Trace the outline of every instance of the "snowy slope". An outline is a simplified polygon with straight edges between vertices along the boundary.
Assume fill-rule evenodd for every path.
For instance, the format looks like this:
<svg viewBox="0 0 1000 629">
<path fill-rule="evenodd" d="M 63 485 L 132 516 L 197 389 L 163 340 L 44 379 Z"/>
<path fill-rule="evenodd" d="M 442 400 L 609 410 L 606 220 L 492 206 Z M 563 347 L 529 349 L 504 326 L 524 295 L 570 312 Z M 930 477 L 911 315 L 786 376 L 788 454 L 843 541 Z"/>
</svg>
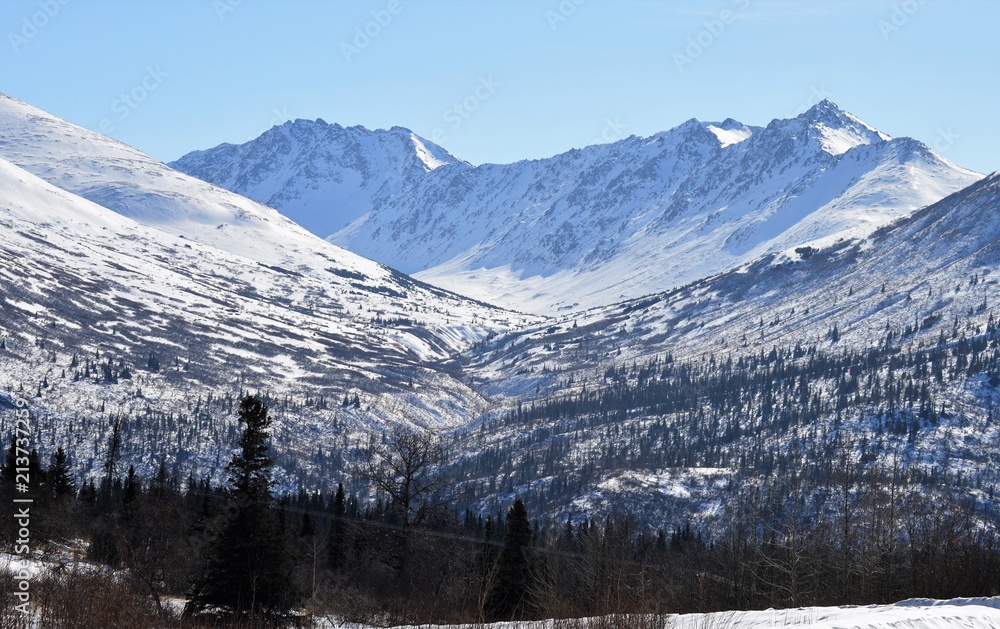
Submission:
<svg viewBox="0 0 1000 629">
<path fill-rule="evenodd" d="M 403 423 L 439 428 L 463 424 L 485 408 L 485 400 L 451 372 L 446 361 L 489 335 L 521 325 L 528 319 L 430 287 L 315 237 L 272 209 L 177 172 L 128 147 L 65 122 L 5 96 L 0 101 L 0 430 L 8 431 L 10 400 L 27 396 L 38 417 L 39 440 L 103 443 L 107 423 L 98 409 L 167 422 L 172 431 L 132 445 L 140 469 L 155 471 L 154 457 L 167 457 L 171 463 L 190 458 L 198 469 L 207 470 L 229 446 L 224 423 L 233 413 L 218 400 L 257 390 L 281 400 L 279 429 L 287 454 L 300 470 L 317 448 L 342 448 L 361 429 Z M 339 405 L 344 395 L 359 396 L 357 408 Z M 105 366 L 115 375 L 100 377 Z"/>
<path fill-rule="evenodd" d="M 50 185 L 0 159 L 0 355 L 0 398 L 28 397 L 37 416 L 38 440 L 103 442 L 106 425 L 96 408 L 133 415 L 190 413 L 192 400 L 237 395 L 244 389 L 297 398 L 328 399 L 331 407 L 284 414 L 278 428 L 286 454 L 315 452 L 317 446 L 328 449 L 365 427 L 403 422 L 439 428 L 460 424 L 486 407 L 483 398 L 439 365 L 455 350 L 494 329 L 487 309 L 429 291 L 400 277 L 384 283 L 330 262 L 328 278 L 316 279 L 148 227 Z M 205 472 L 227 447 L 224 434 L 203 427 L 183 439 L 146 437 L 133 445 L 137 465 L 152 473 L 156 456 L 173 464 L 184 458 Z M 132 375 L 108 381 L 97 376 L 104 361 L 128 367 Z M 339 400 L 346 394 L 362 396 L 363 408 L 340 409 Z M 0 423 L 6 431 L 12 417 L 0 412 Z M 161 368 L 148 367 L 149 356 L 156 356 Z M 93 364 L 93 375 L 83 375 L 84 363 Z"/>
<path fill-rule="evenodd" d="M 864 347 L 880 341 L 888 327 L 900 328 L 933 314 L 968 317 L 984 326 L 1000 296 L 1000 171 L 932 205 L 877 230 L 864 240 L 837 243 L 824 250 L 794 247 L 733 270 L 677 289 L 558 317 L 500 338 L 490 350 L 469 355 L 484 381 L 497 383 L 497 387 L 516 391 L 518 376 L 510 372 L 516 368 L 533 387 L 538 377 L 528 372 L 547 364 L 555 380 L 573 371 L 599 373 L 609 364 L 622 364 L 668 351 L 680 357 L 696 357 L 715 352 L 730 355 L 752 354 L 778 346 L 825 342 L 831 327 L 838 327 L 841 345 Z M 573 352 L 557 349 L 585 338 L 594 351 L 584 360 L 575 359 Z M 937 340 L 939 328 L 918 329 L 914 338 Z M 514 364 L 507 362 L 514 353 L 522 359 Z M 594 354 L 607 359 L 594 362 Z M 553 350 L 541 351 L 542 346 L 553 346 Z"/>
<path fill-rule="evenodd" d="M 442 323 L 450 328 L 455 321 L 467 325 L 500 312 L 421 285 L 379 264 L 342 249 L 316 237 L 271 208 L 174 170 L 130 147 L 57 118 L 17 100 L 0 95 L 0 156 L 55 186 L 164 233 L 248 259 L 256 264 L 278 267 L 292 276 L 300 275 L 324 284 L 345 285 L 380 296 L 395 293 L 404 298 L 409 293 L 428 300 L 428 315 L 411 317 L 432 327 Z M 478 337 L 478 333 L 456 335 L 449 331 L 441 336 L 449 349 L 462 349 Z"/>
<path fill-rule="evenodd" d="M 945 347 L 945 376 L 909 375 L 936 400 L 937 421 L 922 423 L 896 444 L 906 465 L 975 477 L 986 486 L 999 482 L 1000 427 L 993 417 L 1000 398 L 995 371 L 968 373 L 952 354 L 960 345 L 987 338 L 990 348 L 999 347 L 995 327 L 1000 290 L 1000 173 L 995 173 L 936 203 L 898 220 L 860 241 L 835 243 L 822 250 L 795 246 L 734 270 L 670 291 L 559 317 L 502 337 L 468 355 L 466 368 L 489 398 L 506 401 L 511 410 L 582 393 L 615 392 L 616 380 L 607 376 L 610 369 L 630 369 L 665 357 L 706 367 L 800 347 L 839 356 L 847 349 L 861 354 L 886 346 L 904 357 Z M 654 448 L 657 441 L 646 433 L 655 425 L 677 426 L 683 441 L 688 430 L 687 415 L 638 406 L 614 421 L 568 410 L 564 416 L 522 422 L 505 420 L 503 411 L 495 411 L 472 429 L 456 432 L 459 448 L 473 461 L 481 451 L 502 451 L 516 473 L 518 462 L 542 459 L 552 440 L 566 447 L 559 460 L 574 460 L 573 470 L 607 452 L 609 435 L 623 435 L 618 443 L 623 450 Z M 708 521 L 722 507 L 734 468 L 708 469 L 678 467 L 630 469 L 627 464 L 589 472 L 588 482 L 562 498 L 557 514 L 603 512 L 623 504 L 648 519 L 676 517 Z M 835 429 L 872 440 L 895 439 L 885 428 L 886 409 L 860 405 L 814 417 L 798 432 L 770 431 L 756 417 L 741 413 L 736 421 L 747 430 L 732 439 L 730 453 L 758 446 L 778 454 L 792 447 L 790 440 L 814 442 Z M 508 489 L 499 499 L 542 488 L 565 472 L 556 469 L 554 478 L 535 477 Z M 857 376 L 864 382 L 891 377 L 883 358 Z M 837 400 L 835 377 L 820 388 L 825 402 Z M 752 373 L 767 373 L 767 365 Z"/>
<path fill-rule="evenodd" d="M 371 210 L 375 204 L 417 180 L 427 172 L 459 161 L 440 147 L 401 127 L 371 131 L 359 126 L 346 128 L 319 120 L 297 120 L 274 127 L 254 140 L 239 145 L 225 144 L 206 150 L 192 152 L 169 164 L 175 169 L 276 208 L 314 234 L 327 236 Z"/>
<path fill-rule="evenodd" d="M 478 298 L 542 313 L 606 304 L 686 284 L 789 247 L 858 237 L 968 185 L 982 176 L 951 164 L 920 143 L 907 138 L 891 139 L 825 100 L 795 119 L 774 121 L 765 128 L 752 128 L 732 120 L 721 123 L 686 122 L 675 129 L 646 138 L 632 137 L 613 144 L 592 146 L 543 160 L 474 167 L 460 163 L 434 170 L 378 205 L 371 212 L 329 238 L 335 243 L 441 286 Z"/>
<path fill-rule="evenodd" d="M 145 225 L 266 264 L 282 266 L 318 278 L 329 277 L 325 267 L 330 262 L 381 281 L 391 278 L 391 271 L 375 263 L 325 243 L 274 210 L 245 198 L 173 170 L 132 148 L 59 119 L 15 99 L 0 95 L 0 156 L 54 185 Z"/>
</svg>

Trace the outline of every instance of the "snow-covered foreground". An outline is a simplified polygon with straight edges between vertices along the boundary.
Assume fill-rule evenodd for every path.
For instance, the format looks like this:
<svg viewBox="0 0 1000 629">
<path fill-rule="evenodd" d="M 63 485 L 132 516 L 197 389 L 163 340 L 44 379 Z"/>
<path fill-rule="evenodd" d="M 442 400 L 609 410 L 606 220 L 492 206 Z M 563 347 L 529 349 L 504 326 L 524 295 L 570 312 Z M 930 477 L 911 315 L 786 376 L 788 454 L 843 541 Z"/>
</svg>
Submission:
<svg viewBox="0 0 1000 629">
<path fill-rule="evenodd" d="M 492 624 L 481 626 L 499 629 L 628 629 L 632 627 L 639 629 L 761 629 L 775 627 L 797 627 L 805 629 L 934 629 L 957 627 L 968 629 L 992 629 L 1000 626 L 1000 597 L 987 598 L 960 598 L 948 600 L 911 599 L 890 605 L 827 607 L 812 607 L 795 609 L 674 615 L 659 617 L 621 617 Z M 355 626 L 329 620 L 319 626 L 326 628 Z M 471 629 L 475 625 L 461 625 L 454 629 Z"/>
<path fill-rule="evenodd" d="M 732 611 L 697 614 L 667 615 L 661 617 L 643 616 L 623 616 L 478 625 L 424 625 L 421 629 L 760 629 L 775 627 L 797 627 L 805 629 L 937 629 L 955 627 L 967 629 L 992 629 L 1000 626 L 1000 597 L 984 598 L 959 598 L 947 600 L 910 599 L 891 605 L 824 607 L 754 611 Z M 33 580 L 66 565 L 66 558 L 61 561 L 35 556 L 25 560 L 6 553 L 0 553 L 0 573 L 27 569 Z M 346 622 L 328 617 L 314 626 L 324 629 L 374 629 L 373 626 Z M 169 597 L 163 601 L 167 608 L 180 613 L 186 600 Z M 74 562 L 74 569 L 82 569 L 86 572 L 101 571 L 101 567 L 85 562 Z"/>
<path fill-rule="evenodd" d="M 790 626 L 819 629 L 904 629 L 936 629 L 944 627 L 991 628 L 1000 626 L 1000 598 L 977 598 L 944 600 L 912 599 L 891 605 L 848 607 L 815 607 L 796 609 L 683 615 L 672 618 L 666 625 L 672 629 L 695 629 L 708 628 L 731 629 L 752 629 Z"/>
</svg>

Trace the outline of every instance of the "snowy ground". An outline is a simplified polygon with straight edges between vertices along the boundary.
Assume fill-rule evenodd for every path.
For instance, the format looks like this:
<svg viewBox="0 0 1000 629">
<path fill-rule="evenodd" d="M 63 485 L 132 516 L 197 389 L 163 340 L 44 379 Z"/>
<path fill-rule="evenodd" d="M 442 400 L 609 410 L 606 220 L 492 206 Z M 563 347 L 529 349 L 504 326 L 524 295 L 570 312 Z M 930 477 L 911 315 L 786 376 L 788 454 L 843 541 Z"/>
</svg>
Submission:
<svg viewBox="0 0 1000 629">
<path fill-rule="evenodd" d="M 992 629 L 1000 626 L 1000 597 L 987 598 L 962 598 L 947 600 L 911 599 L 891 605 L 829 607 L 811 607 L 798 609 L 675 615 L 660 617 L 606 618 L 515 623 L 500 623 L 485 626 L 501 629 L 621 629 L 632 627 L 639 629 L 761 629 L 775 627 L 796 627 L 804 629 L 936 629 L 958 627 L 969 629 Z M 328 620 L 321 623 L 320 627 L 328 628 L 357 626 Z"/>
<path fill-rule="evenodd" d="M 804 629 L 938 629 L 954 627 L 969 629 L 992 629 L 1000 626 L 1000 597 L 986 598 L 959 598 L 948 600 L 911 599 L 890 605 L 823 607 L 737 612 L 732 611 L 700 614 L 669 615 L 661 617 L 622 617 L 575 620 L 553 620 L 517 623 L 497 623 L 489 625 L 432 626 L 441 629 L 472 629 L 489 627 L 493 629 L 646 629 L 762 629 L 774 627 L 798 627 Z M 27 568 L 35 579 L 43 573 L 59 569 L 61 561 L 35 556 L 21 563 L 20 558 L 0 552 L 0 570 L 5 572 Z M 374 629 L 369 626 L 328 618 L 319 621 L 316 626 L 323 629 Z M 165 600 L 167 607 L 177 611 L 183 608 L 184 599 L 169 598 Z M 89 571 L 101 568 L 86 562 L 78 562 L 77 567 Z"/>
</svg>

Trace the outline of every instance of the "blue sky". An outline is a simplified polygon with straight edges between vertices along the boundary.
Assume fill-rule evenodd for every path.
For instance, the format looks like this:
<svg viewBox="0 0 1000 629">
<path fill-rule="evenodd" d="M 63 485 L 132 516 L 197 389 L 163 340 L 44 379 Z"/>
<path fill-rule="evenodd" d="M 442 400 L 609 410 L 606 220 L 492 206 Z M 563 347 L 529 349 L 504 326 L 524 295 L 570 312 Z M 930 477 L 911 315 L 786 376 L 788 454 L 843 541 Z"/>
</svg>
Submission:
<svg viewBox="0 0 1000 629">
<path fill-rule="evenodd" d="M 251 0 L 4 0 L 0 5 L 0 90 L 88 128 L 103 131 L 164 161 L 224 142 L 242 142 L 287 119 L 311 118 L 372 128 L 405 126 L 474 164 L 550 156 L 577 146 L 666 130 L 690 118 L 719 121 L 729 116 L 753 125 L 795 115 L 825 96 L 887 134 L 918 138 L 958 164 L 987 173 L 1000 169 L 1000 2 L 989 0 L 722 0 L 659 2 L 595 0 L 512 0 L 489 2 L 410 0 L 333 1 Z"/>
</svg>

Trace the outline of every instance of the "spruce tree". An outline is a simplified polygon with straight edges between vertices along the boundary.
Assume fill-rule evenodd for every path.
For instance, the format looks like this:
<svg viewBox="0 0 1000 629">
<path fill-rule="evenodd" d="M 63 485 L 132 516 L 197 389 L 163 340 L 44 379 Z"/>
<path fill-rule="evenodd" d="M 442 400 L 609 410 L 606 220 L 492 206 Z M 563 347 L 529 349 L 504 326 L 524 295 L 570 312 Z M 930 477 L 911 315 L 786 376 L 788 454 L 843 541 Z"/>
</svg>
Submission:
<svg viewBox="0 0 1000 629">
<path fill-rule="evenodd" d="M 129 465 L 123 489 L 122 504 L 128 509 L 138 497 L 140 492 L 139 480 L 137 479 L 135 470 L 133 465 Z"/>
<path fill-rule="evenodd" d="M 342 482 L 338 484 L 338 488 L 332 503 L 331 514 L 331 521 L 327 542 L 329 565 L 334 570 L 339 570 L 345 567 L 347 562 L 346 517 L 346 501 Z"/>
<path fill-rule="evenodd" d="M 193 611 L 215 606 L 226 610 L 235 617 L 279 616 L 288 612 L 294 600 L 289 577 L 290 559 L 285 536 L 273 508 L 271 468 L 274 462 L 268 455 L 268 430 L 270 423 L 267 405 L 255 396 L 247 396 L 240 401 L 239 418 L 243 426 L 239 452 L 235 453 L 227 466 L 228 484 L 223 493 L 229 503 L 213 524 L 214 535 L 210 534 L 204 570 L 194 585 L 190 606 Z"/>
<path fill-rule="evenodd" d="M 313 536 L 317 531 L 310 514 L 307 510 L 303 515 L 298 534 L 298 538 L 308 538 Z"/>
<path fill-rule="evenodd" d="M 490 594 L 485 590 L 492 587 L 493 579 L 495 574 L 497 558 L 496 532 L 493 518 L 490 514 L 486 519 L 484 527 L 482 544 L 479 555 L 480 564 L 479 567 L 483 593 Z"/>
<path fill-rule="evenodd" d="M 73 497 L 76 492 L 75 482 L 72 475 L 67 456 L 62 447 L 59 447 L 54 456 L 52 465 L 49 471 L 50 484 L 53 493 L 56 498 L 62 498 L 68 496 Z"/>
<path fill-rule="evenodd" d="M 504 542 L 498 561 L 494 584 L 486 600 L 486 613 L 488 618 L 495 621 L 523 619 L 531 615 L 532 561 L 531 543 L 532 531 L 525 506 L 521 499 L 517 499 L 508 512 Z"/>
<path fill-rule="evenodd" d="M 41 463 L 40 455 L 34 447 L 30 452 L 28 458 L 28 473 L 30 481 L 30 485 L 35 496 L 44 500 L 49 497 L 51 491 L 47 474 Z"/>
<path fill-rule="evenodd" d="M 91 478 L 88 483 L 81 486 L 80 490 L 77 497 L 80 502 L 87 504 L 95 504 L 97 499 L 97 490 L 93 478 Z"/>
</svg>

